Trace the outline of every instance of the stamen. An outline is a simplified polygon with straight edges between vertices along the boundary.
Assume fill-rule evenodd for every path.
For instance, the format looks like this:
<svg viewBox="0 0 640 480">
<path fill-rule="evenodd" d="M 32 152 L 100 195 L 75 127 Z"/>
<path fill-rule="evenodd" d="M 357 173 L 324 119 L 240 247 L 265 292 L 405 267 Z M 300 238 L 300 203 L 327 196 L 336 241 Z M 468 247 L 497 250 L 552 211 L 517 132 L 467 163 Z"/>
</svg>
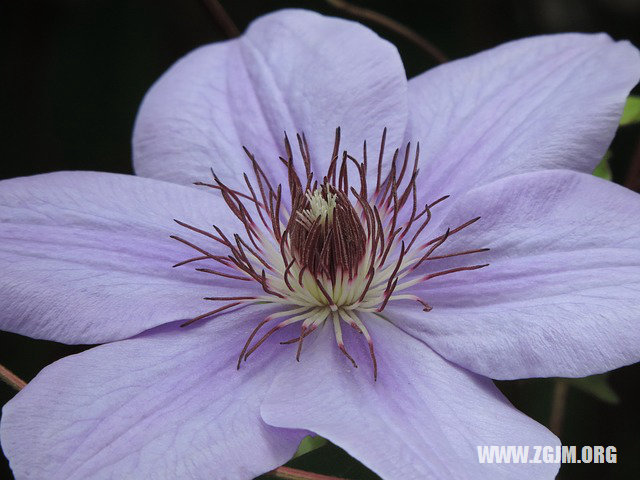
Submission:
<svg viewBox="0 0 640 480">
<path fill-rule="evenodd" d="M 258 348 L 273 334 L 277 331 L 287 326 L 296 322 L 305 320 L 307 318 L 308 312 L 306 312 L 301 315 L 298 315 L 281 322 L 277 325 L 271 329 L 246 352 L 244 356 L 245 362 L 249 356 Z"/>
<path fill-rule="evenodd" d="M 480 219 L 482 217 L 477 217 L 451 230 L 448 229 L 445 235 L 449 236 L 454 234 L 458 232 L 471 225 Z M 435 238 L 428 242 L 423 245 L 423 248 L 441 240 L 442 236 Z"/>
<path fill-rule="evenodd" d="M 480 253 L 485 252 L 491 250 L 488 248 L 480 248 L 482 249 L 468 250 L 466 251 L 449 254 L 425 258 L 425 260 L 434 260 L 448 258 L 476 253 Z"/>
<path fill-rule="evenodd" d="M 254 202 L 256 210 L 260 218 L 263 225 L 268 229 L 270 228 L 265 219 L 262 212 L 263 210 L 267 210 L 265 206 L 259 202 L 256 195 L 252 185 L 246 173 L 244 172 L 243 177 L 248 188 L 250 192 L 250 199 Z M 242 196 L 247 197 L 244 193 Z"/>
<path fill-rule="evenodd" d="M 342 332 L 341 328 L 339 315 L 335 312 L 332 312 L 332 318 L 334 327 L 334 331 L 337 344 L 340 350 L 351 362 L 354 368 L 358 368 L 358 367 L 355 361 L 347 351 L 343 342 Z"/>
<path fill-rule="evenodd" d="M 239 305 L 243 302 L 235 302 L 218 308 L 200 315 L 180 325 L 180 327 L 185 327 L 197 321 L 205 318 L 214 316 L 216 314 Z"/>
<path fill-rule="evenodd" d="M 257 298 L 253 296 L 237 296 L 235 297 L 203 297 L 204 300 L 217 301 L 223 301 L 242 300 L 254 300 Z"/>
<path fill-rule="evenodd" d="M 251 333 L 246 342 L 238 358 L 237 365 L 237 370 L 239 370 L 242 359 L 246 352 L 251 342 L 257 333 L 261 328 L 263 326 L 271 320 L 271 317 L 267 317 L 258 324 Z"/>
<path fill-rule="evenodd" d="M 177 263 L 173 265 L 173 268 L 180 266 L 196 261 L 205 260 L 211 258 L 208 256 L 200 256 L 192 258 L 191 258 Z"/>
<path fill-rule="evenodd" d="M 381 184 L 380 186 L 382 167 L 382 163 L 384 154 L 386 138 L 387 129 L 385 126 L 382 136 L 380 146 L 378 162 L 377 176 L 376 187 L 375 191 L 374 196 L 378 193 L 380 189 Z"/>
<path fill-rule="evenodd" d="M 463 267 L 459 267 L 430 274 L 426 275 L 422 277 L 422 281 L 426 281 L 433 278 L 440 276 L 449 274 L 462 271 L 466 271 L 475 270 L 489 266 L 489 264 L 482 264 L 478 265 Z"/>
<path fill-rule="evenodd" d="M 279 345 L 287 345 L 295 343 L 298 343 L 300 339 L 300 337 L 295 337 L 295 338 L 285 341 L 278 342 L 281 344 Z M 304 333 L 303 337 L 305 337 L 311 334 L 313 330 L 309 329 Z"/>
<path fill-rule="evenodd" d="M 244 281 L 252 281 L 252 279 L 247 277 L 234 275 L 206 268 L 196 268 L 196 271 L 198 271 L 206 273 L 220 276 L 228 278 L 233 279 Z"/>
<path fill-rule="evenodd" d="M 428 312 L 432 310 L 434 308 L 419 298 L 417 297 L 416 296 L 415 300 L 425 307 L 423 309 L 423 311 Z"/>
<path fill-rule="evenodd" d="M 350 317 L 359 330 L 364 336 L 368 344 L 370 355 L 372 360 L 373 368 L 374 381 L 377 381 L 377 362 L 374 350 L 373 342 L 371 337 L 368 331 L 365 326 L 356 315 L 352 314 L 354 313 L 348 310 L 344 312 L 346 316 Z"/>
<path fill-rule="evenodd" d="M 203 182 L 193 182 L 193 185 L 198 186 L 204 186 L 218 190 L 222 190 L 223 189 L 219 185 L 215 185 Z M 236 195 L 242 197 L 248 200 L 253 201 L 259 206 L 262 205 L 257 202 L 257 200 L 248 195 L 241 192 L 235 191 L 237 190 L 230 190 Z"/>
<path fill-rule="evenodd" d="M 414 270 L 418 268 L 438 247 L 444 243 L 449 236 L 450 234 L 450 229 L 448 229 L 445 233 L 424 255 L 411 269 Z"/>
<path fill-rule="evenodd" d="M 195 182 L 196 185 L 212 189 L 220 195 L 229 211 L 242 225 L 241 232 L 225 232 L 214 224 L 211 232 L 176 219 L 177 225 L 194 233 L 206 242 L 213 242 L 214 248 L 200 246 L 177 235 L 170 236 L 200 254 L 176 263 L 174 268 L 209 259 L 223 266 L 220 270 L 196 265 L 196 271 L 238 282 L 256 282 L 263 291 L 257 294 L 241 289 L 246 283 L 239 284 L 237 296 L 204 296 L 207 301 L 230 302 L 185 322 L 182 327 L 203 319 L 210 319 L 236 306 L 262 304 L 281 309 L 259 321 L 248 337 L 238 357 L 237 368 L 276 332 L 300 321 L 300 330 L 297 336 L 280 344 L 297 344 L 295 359 L 300 361 L 304 339 L 331 318 L 337 347 L 356 369 L 358 365 L 345 347 L 342 332 L 343 321 L 367 341 L 376 382 L 378 367 L 373 343 L 362 316 L 365 312 L 379 316 L 390 302 L 405 300 L 417 301 L 425 313 L 435 308 L 420 297 L 402 291 L 439 276 L 485 268 L 488 264 L 447 268 L 447 259 L 486 252 L 489 248 L 471 248 L 439 255 L 432 255 L 453 235 L 478 221 L 480 217 L 474 218 L 433 238 L 425 237 L 435 206 L 447 199 L 448 194 L 426 205 L 419 213 L 417 204 L 420 143 L 416 144 L 411 167 L 412 144 L 408 141 L 403 152 L 395 148 L 388 169 L 384 169 L 387 128 L 383 130 L 379 147 L 375 188 L 370 189 L 367 183 L 368 156 L 366 139 L 362 145 L 362 162 L 341 147 L 341 130 L 338 126 L 335 132 L 332 155 L 326 172 L 313 172 L 313 157 L 304 133 L 296 133 L 296 153 L 285 131 L 284 138 L 284 156 L 277 159 L 287 171 L 287 182 L 274 186 L 249 149 L 242 147 L 251 164 L 252 176 L 242 173 L 246 190 L 228 187 L 212 170 L 213 183 Z M 415 272 L 423 263 L 433 260 L 442 261 L 442 270 L 424 275 Z M 268 322 L 283 317 L 282 321 L 269 329 L 256 341 L 257 334 Z M 295 154 L 300 156 L 304 169 L 302 180 L 296 169 Z M 349 170 L 355 168 L 355 176 L 357 185 L 350 186 Z M 227 253 L 219 255 L 221 247 Z"/>
</svg>

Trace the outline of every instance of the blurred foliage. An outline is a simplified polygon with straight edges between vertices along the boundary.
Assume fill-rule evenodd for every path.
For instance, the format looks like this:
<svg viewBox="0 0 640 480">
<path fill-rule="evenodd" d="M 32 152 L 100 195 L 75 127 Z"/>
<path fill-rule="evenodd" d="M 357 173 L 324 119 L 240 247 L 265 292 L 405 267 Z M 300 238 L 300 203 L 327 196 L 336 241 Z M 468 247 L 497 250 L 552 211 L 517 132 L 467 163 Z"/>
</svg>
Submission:
<svg viewBox="0 0 640 480">
<path fill-rule="evenodd" d="M 622 115 L 619 124 L 621 126 L 625 126 L 640 122 L 640 97 L 632 95 L 630 95 L 625 103 Z M 610 165 L 612 154 L 611 150 L 608 150 L 601 161 L 596 167 L 593 173 L 594 175 L 609 181 L 613 180 L 613 174 Z"/>
<path fill-rule="evenodd" d="M 620 398 L 609 384 L 608 381 L 608 373 L 597 375 L 581 378 L 567 379 L 570 386 L 577 388 L 585 392 L 606 403 L 615 405 L 620 402 Z"/>
<path fill-rule="evenodd" d="M 612 172 L 609 163 L 611 156 L 611 152 L 607 151 L 601 161 L 596 167 L 593 173 L 593 175 L 597 176 L 606 180 L 612 181 Z"/>
<path fill-rule="evenodd" d="M 620 125 L 624 126 L 640 122 L 640 97 L 636 96 L 629 96 L 626 103 L 624 107 L 623 113 L 620 121 Z"/>
<path fill-rule="evenodd" d="M 308 453 L 314 450 L 323 446 L 327 443 L 326 439 L 320 436 L 307 436 L 302 439 L 294 456 L 295 458 Z"/>
</svg>

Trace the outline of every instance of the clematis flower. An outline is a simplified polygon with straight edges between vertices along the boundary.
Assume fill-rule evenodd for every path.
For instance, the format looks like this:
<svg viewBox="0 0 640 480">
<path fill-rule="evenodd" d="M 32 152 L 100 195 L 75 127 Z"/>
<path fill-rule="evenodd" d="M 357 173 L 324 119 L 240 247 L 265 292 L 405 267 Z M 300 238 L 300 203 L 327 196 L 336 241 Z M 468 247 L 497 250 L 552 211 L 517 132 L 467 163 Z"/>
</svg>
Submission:
<svg viewBox="0 0 640 480">
<path fill-rule="evenodd" d="M 558 445 L 558 438 L 511 406 L 490 380 L 594 374 L 640 361 L 640 196 L 590 175 L 613 137 L 626 96 L 640 77 L 640 58 L 636 48 L 603 35 L 561 34 L 524 39 L 436 68 L 407 81 L 397 50 L 360 24 L 303 11 L 285 10 L 257 19 L 241 38 L 199 48 L 174 64 L 147 93 L 139 112 L 132 141 L 136 177 L 94 172 L 61 172 L 0 182 L 0 328 L 57 342 L 104 344 L 49 365 L 4 407 L 0 429 L 2 445 L 17 478 L 250 478 L 286 462 L 307 433 L 323 435 L 385 478 L 554 478 L 558 464 L 478 464 L 476 445 Z"/>
</svg>

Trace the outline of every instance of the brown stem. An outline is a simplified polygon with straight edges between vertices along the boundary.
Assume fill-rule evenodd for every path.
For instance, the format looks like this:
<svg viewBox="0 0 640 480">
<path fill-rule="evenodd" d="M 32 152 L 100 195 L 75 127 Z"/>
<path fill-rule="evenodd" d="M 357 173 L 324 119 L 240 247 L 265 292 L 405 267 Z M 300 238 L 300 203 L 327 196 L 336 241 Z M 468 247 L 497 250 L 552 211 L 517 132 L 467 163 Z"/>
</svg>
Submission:
<svg viewBox="0 0 640 480">
<path fill-rule="evenodd" d="M 309 472 L 304 471 L 287 467 L 281 466 L 267 473 L 269 475 L 280 479 L 287 480 L 345 480 L 338 477 L 328 476 L 320 474 Z"/>
<path fill-rule="evenodd" d="M 439 63 L 444 63 L 449 60 L 440 49 L 413 30 L 399 22 L 382 14 L 372 10 L 354 5 L 342 0 L 326 0 L 330 5 L 359 19 L 366 20 L 384 27 L 398 34 L 413 43 L 434 59 Z"/>
<path fill-rule="evenodd" d="M 558 378 L 555 382 L 553 393 L 549 423 L 549 428 L 555 435 L 559 437 L 561 436 L 564 420 L 567 397 L 569 389 L 569 385 L 566 379 Z"/>
<path fill-rule="evenodd" d="M 212 15 L 219 27 L 228 38 L 233 38 L 239 36 L 241 32 L 218 0 L 202 0 Z"/>
<path fill-rule="evenodd" d="M 627 175 L 624 182 L 624 186 L 628 188 L 636 191 L 640 190 L 640 140 L 639 138 L 631 160 L 631 164 L 628 170 Z"/>
<path fill-rule="evenodd" d="M 15 389 L 19 391 L 26 386 L 26 382 L 17 376 L 12 372 L 2 365 L 0 363 L 0 378 L 6 383 Z"/>
</svg>

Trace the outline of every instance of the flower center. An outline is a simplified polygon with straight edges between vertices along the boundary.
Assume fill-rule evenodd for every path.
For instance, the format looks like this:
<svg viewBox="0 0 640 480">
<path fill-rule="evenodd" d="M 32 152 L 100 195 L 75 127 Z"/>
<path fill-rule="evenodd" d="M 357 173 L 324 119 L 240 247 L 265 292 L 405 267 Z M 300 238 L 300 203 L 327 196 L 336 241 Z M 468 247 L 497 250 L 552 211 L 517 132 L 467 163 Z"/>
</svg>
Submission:
<svg viewBox="0 0 640 480">
<path fill-rule="evenodd" d="M 171 237 L 201 254 L 173 265 L 179 266 L 195 262 L 206 263 L 195 270 L 235 281 L 240 285 L 255 282 L 261 287 L 262 293 L 231 297 L 204 297 L 224 305 L 185 322 L 182 326 L 219 314 L 230 308 L 253 303 L 277 305 L 278 310 L 257 324 L 240 352 L 237 367 L 277 332 L 297 324 L 301 327 L 295 338 L 280 343 L 297 345 L 296 360 L 300 358 L 304 338 L 328 321 L 332 322 L 337 346 L 356 368 L 356 363 L 345 347 L 342 330 L 344 324 L 362 335 L 367 342 L 375 380 L 377 376 L 377 364 L 372 339 L 364 323 L 370 320 L 387 320 L 383 312 L 390 301 L 416 301 L 426 313 L 433 307 L 407 289 L 439 276 L 482 268 L 488 264 L 480 264 L 437 270 L 424 269 L 425 263 L 488 251 L 484 248 L 435 255 L 436 250 L 451 236 L 479 220 L 475 218 L 427 239 L 428 225 L 432 217 L 432 209 L 449 197 L 445 196 L 418 208 L 417 184 L 419 145 L 415 149 L 413 166 L 410 170 L 411 144 L 406 145 L 403 156 L 396 148 L 387 173 L 383 175 L 386 128 L 380 143 L 375 187 L 367 185 L 368 162 L 366 141 L 363 146 L 361 162 L 344 150 L 340 158 L 340 131 L 338 127 L 328 169 L 321 182 L 314 181 L 311 155 L 304 135 L 297 135 L 298 145 L 305 171 L 304 185 L 296 171 L 292 146 L 285 134 L 284 146 L 287 158 L 279 158 L 287 169 L 288 193 L 283 195 L 282 184 L 274 188 L 252 153 L 244 148 L 253 168 L 254 184 L 244 175 L 247 190 L 243 192 L 230 188 L 213 173 L 213 183 L 195 183 L 218 190 L 231 212 L 244 226 L 244 234 L 235 233 L 230 237 L 214 224 L 215 234 L 177 220 L 178 224 L 223 247 L 227 255 L 215 254 L 178 236 Z M 269 323 L 276 323 L 256 341 L 257 333 Z M 355 178 L 359 188 L 355 188 L 348 183 Z M 355 167 L 355 175 L 349 173 L 350 164 Z"/>
<path fill-rule="evenodd" d="M 357 212 L 347 197 L 328 183 L 324 184 L 312 192 L 308 191 L 297 199 L 289 230 L 293 255 L 299 267 L 308 271 L 315 277 L 323 277 L 335 285 L 338 275 L 345 271 L 351 280 L 365 254 L 366 235 Z"/>
</svg>

